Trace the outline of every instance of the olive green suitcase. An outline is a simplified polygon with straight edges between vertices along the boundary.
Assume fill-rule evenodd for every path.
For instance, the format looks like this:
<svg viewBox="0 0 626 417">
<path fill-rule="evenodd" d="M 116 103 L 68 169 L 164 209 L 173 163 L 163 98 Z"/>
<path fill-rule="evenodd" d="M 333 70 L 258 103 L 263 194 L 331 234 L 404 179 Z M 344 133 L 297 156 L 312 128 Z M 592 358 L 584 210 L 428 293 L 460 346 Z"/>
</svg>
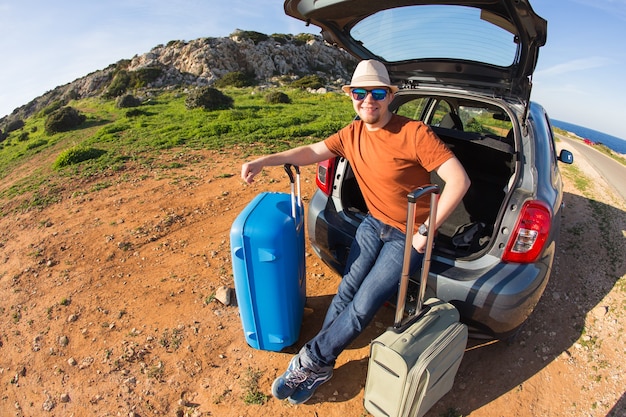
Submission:
<svg viewBox="0 0 626 417">
<path fill-rule="evenodd" d="M 431 224 L 428 232 L 427 245 L 422 267 L 419 292 L 415 315 L 403 320 L 409 277 L 409 262 L 412 243 L 411 233 L 407 233 L 403 269 L 399 289 L 394 326 L 373 341 L 370 347 L 370 356 L 364 396 L 364 406 L 373 415 L 379 417 L 421 417 L 444 395 L 452 388 L 455 376 L 467 346 L 468 331 L 466 326 L 459 322 L 459 313 L 452 304 L 433 298 L 423 303 L 430 264 L 434 229 Z M 407 218 L 407 230 L 413 230 L 414 221 L 415 201 L 425 195 L 431 195 L 430 210 L 430 219 L 435 218 L 439 188 L 435 185 L 428 185 L 408 194 L 409 208 Z"/>
</svg>

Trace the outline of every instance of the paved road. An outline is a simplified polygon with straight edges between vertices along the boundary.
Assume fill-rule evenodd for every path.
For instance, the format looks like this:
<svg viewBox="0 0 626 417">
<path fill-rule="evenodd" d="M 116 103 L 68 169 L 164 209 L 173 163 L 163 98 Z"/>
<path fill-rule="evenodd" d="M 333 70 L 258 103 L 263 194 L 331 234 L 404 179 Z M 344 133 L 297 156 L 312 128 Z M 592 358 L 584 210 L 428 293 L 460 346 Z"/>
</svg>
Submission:
<svg viewBox="0 0 626 417">
<path fill-rule="evenodd" d="M 573 148 L 585 158 L 593 167 L 607 182 L 615 191 L 619 195 L 626 201 L 626 166 L 625 166 L 590 146 L 585 144 L 580 141 L 571 139 L 565 136 L 557 134 L 560 139 L 567 143 L 566 149 Z"/>
</svg>

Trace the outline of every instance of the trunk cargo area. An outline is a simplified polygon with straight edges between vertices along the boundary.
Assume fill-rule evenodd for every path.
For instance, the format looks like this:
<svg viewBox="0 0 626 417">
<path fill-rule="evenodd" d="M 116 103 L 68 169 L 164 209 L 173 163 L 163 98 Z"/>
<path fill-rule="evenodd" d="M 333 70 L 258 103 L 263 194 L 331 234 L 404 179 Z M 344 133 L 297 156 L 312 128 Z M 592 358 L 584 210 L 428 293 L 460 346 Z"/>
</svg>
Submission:
<svg viewBox="0 0 626 417">
<path fill-rule="evenodd" d="M 471 180 L 471 185 L 463 200 L 448 219 L 439 229 L 436 237 L 434 252 L 447 257 L 469 259 L 477 257 L 489 248 L 495 227 L 499 222 L 503 204 L 515 175 L 516 155 L 512 139 L 496 136 L 436 127 L 431 127 L 454 153 L 463 165 Z M 346 170 L 341 193 L 341 200 L 347 212 L 358 217 L 364 215 L 367 210 L 360 191 L 349 165 Z M 434 172 L 431 176 L 432 182 L 443 187 L 443 182 Z"/>
</svg>

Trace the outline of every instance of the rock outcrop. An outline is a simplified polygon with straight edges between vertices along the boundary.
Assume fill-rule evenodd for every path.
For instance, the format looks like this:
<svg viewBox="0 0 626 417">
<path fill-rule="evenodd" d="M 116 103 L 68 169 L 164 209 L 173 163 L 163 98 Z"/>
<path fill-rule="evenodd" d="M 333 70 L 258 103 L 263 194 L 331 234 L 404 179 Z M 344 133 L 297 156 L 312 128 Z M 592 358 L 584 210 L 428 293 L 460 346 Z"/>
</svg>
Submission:
<svg viewBox="0 0 626 417">
<path fill-rule="evenodd" d="M 190 41 L 172 41 L 165 45 L 158 45 L 148 52 L 128 60 L 123 60 L 47 92 L 29 103 L 14 110 L 12 114 L 0 120 L 0 127 L 4 128 L 16 120 L 23 119 L 59 100 L 63 101 L 98 96 L 106 93 L 117 71 L 122 68 L 130 72 L 146 69 L 159 69 L 159 75 L 144 87 L 155 89 L 182 86 L 192 87 L 210 85 L 228 73 L 238 71 L 253 75 L 260 84 L 275 85 L 286 78 L 295 79 L 307 75 L 317 74 L 327 81 L 329 87 L 336 87 L 349 79 L 352 70 L 356 64 L 356 60 L 346 52 L 324 42 L 321 37 L 309 34 L 268 36 L 256 33 L 237 30 L 230 37 L 214 38 L 202 38 Z"/>
</svg>

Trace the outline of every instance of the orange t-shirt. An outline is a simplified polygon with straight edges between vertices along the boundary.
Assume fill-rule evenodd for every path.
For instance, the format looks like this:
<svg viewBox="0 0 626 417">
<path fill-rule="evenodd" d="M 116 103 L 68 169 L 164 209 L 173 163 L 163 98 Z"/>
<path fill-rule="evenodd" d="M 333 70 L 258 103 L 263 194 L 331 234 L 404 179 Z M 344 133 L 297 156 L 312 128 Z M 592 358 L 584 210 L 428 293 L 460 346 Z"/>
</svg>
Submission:
<svg viewBox="0 0 626 417">
<path fill-rule="evenodd" d="M 357 120 L 326 139 L 325 143 L 331 152 L 344 157 L 349 161 L 371 215 L 384 223 L 395 227 L 405 232 L 407 209 L 407 194 L 421 186 L 431 183 L 429 173 L 454 155 L 429 127 L 424 123 L 394 114 L 388 124 L 383 128 L 376 131 L 368 131 L 363 121 Z M 416 204 L 416 229 L 427 218 L 429 211 L 429 198 L 421 198 Z"/>
</svg>

